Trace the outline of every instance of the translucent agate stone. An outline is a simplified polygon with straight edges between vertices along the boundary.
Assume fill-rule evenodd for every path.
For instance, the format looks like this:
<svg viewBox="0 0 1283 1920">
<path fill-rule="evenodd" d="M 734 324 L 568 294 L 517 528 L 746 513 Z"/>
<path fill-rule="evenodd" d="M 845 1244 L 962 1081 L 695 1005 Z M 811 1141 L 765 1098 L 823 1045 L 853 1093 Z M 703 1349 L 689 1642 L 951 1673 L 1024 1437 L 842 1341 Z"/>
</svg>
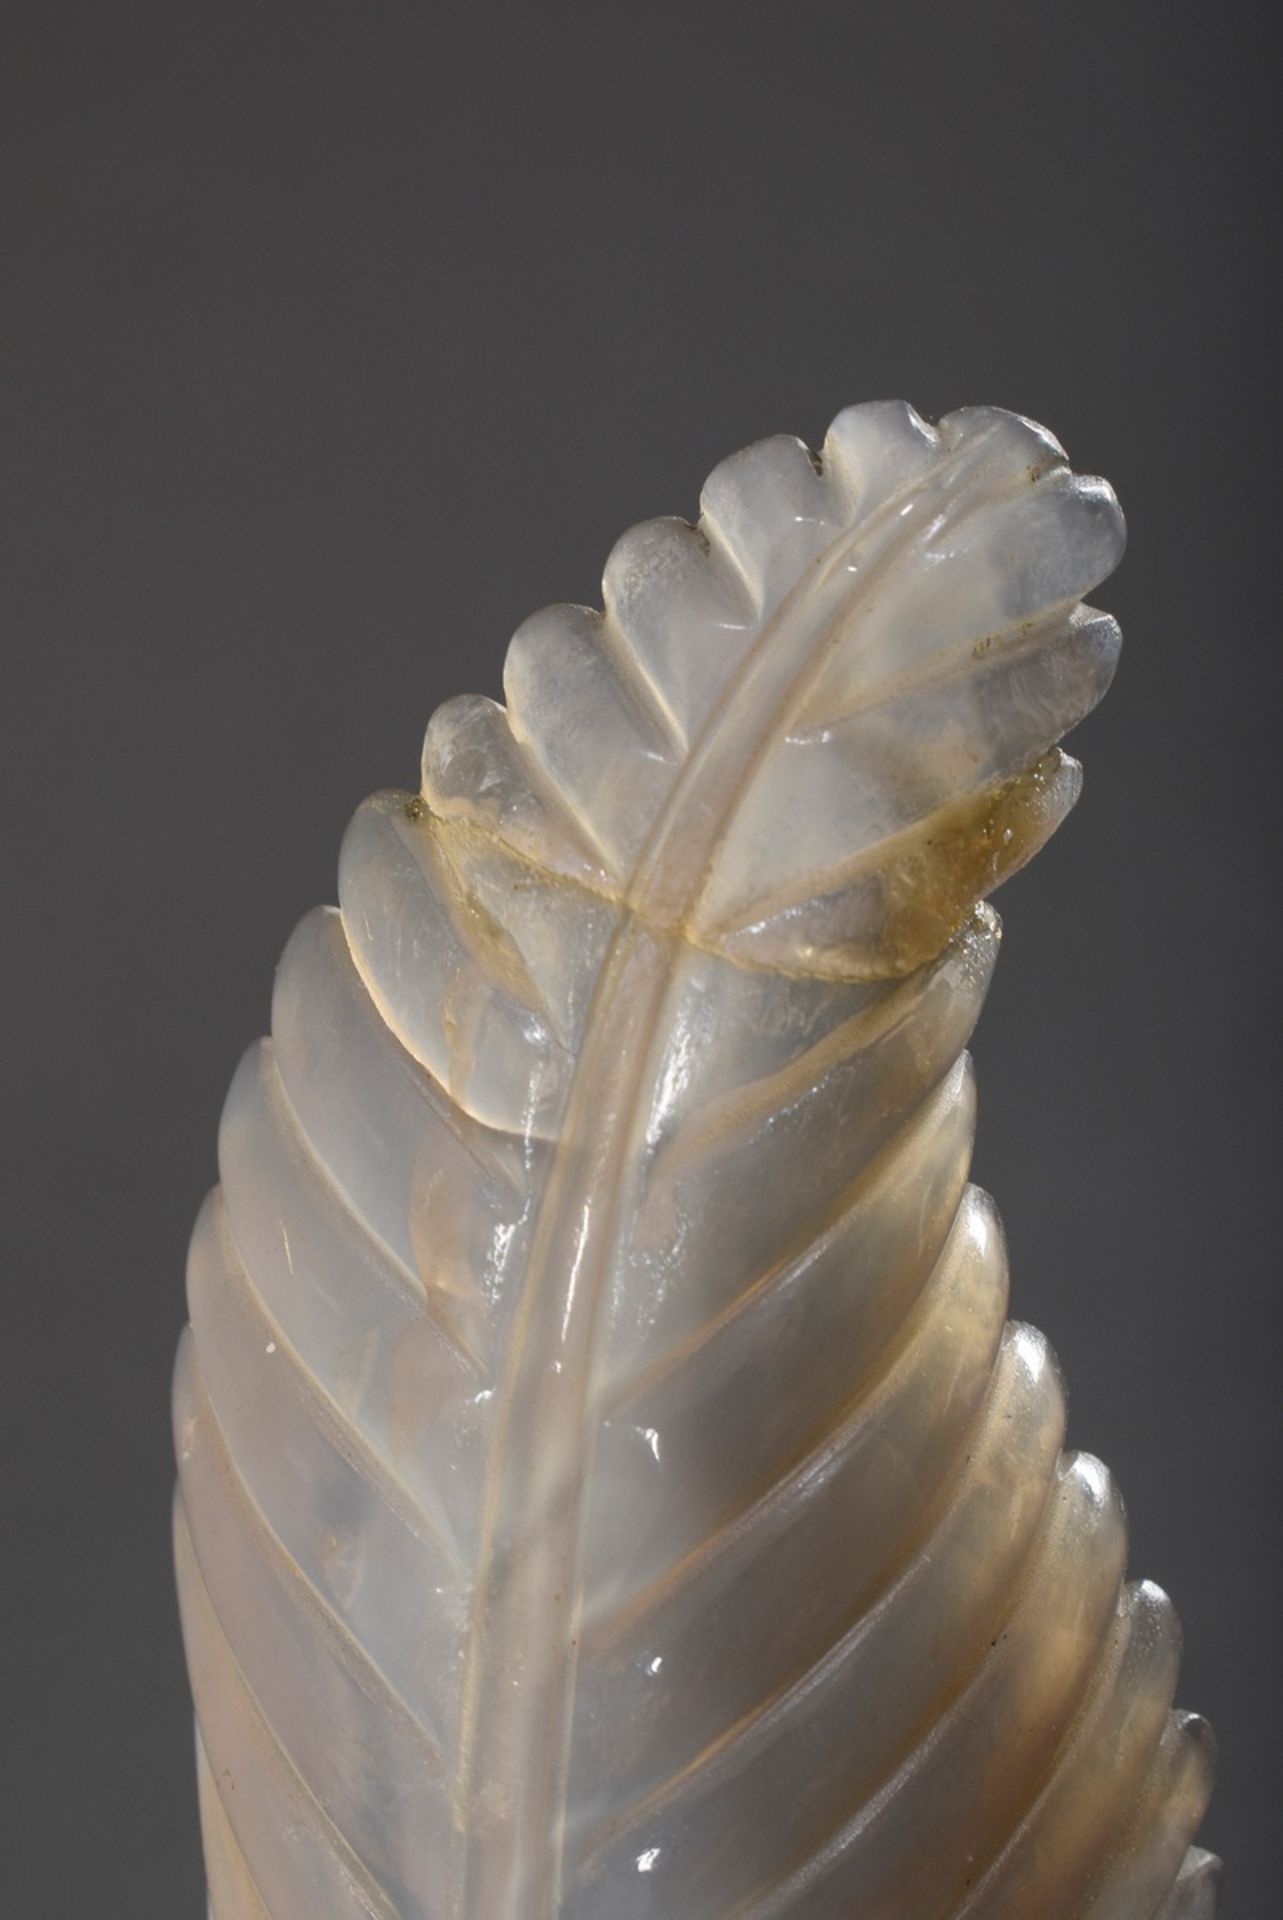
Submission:
<svg viewBox="0 0 1283 1920">
<path fill-rule="evenodd" d="M 1126 1579 L 1124 1515 L 1105 1467 L 1063 1447 L 1064 1393 L 1043 1337 L 1009 1319 L 1004 1238 L 991 1200 L 968 1182 L 975 1107 L 967 1046 L 997 954 L 999 923 L 984 897 L 1043 844 L 1077 798 L 1080 770 L 1057 743 L 1106 691 L 1120 642 L 1115 621 L 1082 603 L 1122 554 L 1122 518 L 1107 484 L 1073 474 L 1053 437 L 1015 414 L 971 408 L 930 426 L 902 404 L 840 413 L 817 456 L 793 438 L 767 439 L 716 468 L 695 523 L 661 518 L 626 533 L 606 562 L 603 611 L 558 606 L 531 618 L 510 643 L 503 704 L 454 699 L 428 725 L 420 794 L 381 793 L 358 811 L 340 854 L 339 905 L 305 918 L 279 964 L 270 1037 L 249 1050 L 231 1086 L 220 1133 L 220 1182 L 196 1224 L 176 1388 L 179 1592 L 199 1727 L 198 1772 L 212 1914 L 233 1920 L 1200 1920 L 1212 1912 L 1217 1864 L 1191 1844 L 1211 1783 L 1206 1724 L 1173 1708 L 1178 1627 L 1161 1591 Z"/>
</svg>

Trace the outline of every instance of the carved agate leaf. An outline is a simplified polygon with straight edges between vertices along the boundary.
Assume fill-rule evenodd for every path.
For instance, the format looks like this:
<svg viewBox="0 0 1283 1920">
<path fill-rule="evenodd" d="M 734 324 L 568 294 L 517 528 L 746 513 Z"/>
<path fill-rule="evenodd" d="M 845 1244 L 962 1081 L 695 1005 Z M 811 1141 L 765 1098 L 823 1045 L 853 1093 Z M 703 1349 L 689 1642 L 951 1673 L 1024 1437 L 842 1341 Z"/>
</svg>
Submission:
<svg viewBox="0 0 1283 1920">
<path fill-rule="evenodd" d="M 1210 1735 L 1173 1708 L 1178 1629 L 1158 1589 L 1126 1582 L 1123 1510 L 1100 1462 L 1064 1451 L 1062 1386 L 1042 1336 L 1008 1319 L 1004 1240 L 991 1201 L 968 1182 L 974 1106 L 967 1045 L 997 954 L 998 924 L 984 897 L 1043 844 L 1076 799 L 1080 771 L 1057 744 L 1108 687 L 1119 630 L 1082 602 L 1121 557 L 1123 523 L 1108 485 L 1074 475 L 1054 438 L 1018 415 L 975 407 L 933 425 L 890 403 L 840 413 L 817 456 L 791 438 L 764 440 L 711 474 L 697 524 L 662 518 L 626 533 L 606 563 L 603 611 L 558 606 L 527 621 L 508 649 L 504 702 L 454 699 L 428 725 L 420 794 L 382 793 L 357 812 L 340 854 L 339 905 L 305 918 L 279 964 L 270 1037 L 250 1050 L 233 1081 L 220 1130 L 220 1182 L 196 1225 L 176 1389 L 179 1593 L 200 1731 L 199 1778 L 212 1913 L 227 1920 L 1056 1920 L 1192 1920 L 1211 1912 L 1216 1864 L 1190 1845 L 1210 1786 Z"/>
</svg>

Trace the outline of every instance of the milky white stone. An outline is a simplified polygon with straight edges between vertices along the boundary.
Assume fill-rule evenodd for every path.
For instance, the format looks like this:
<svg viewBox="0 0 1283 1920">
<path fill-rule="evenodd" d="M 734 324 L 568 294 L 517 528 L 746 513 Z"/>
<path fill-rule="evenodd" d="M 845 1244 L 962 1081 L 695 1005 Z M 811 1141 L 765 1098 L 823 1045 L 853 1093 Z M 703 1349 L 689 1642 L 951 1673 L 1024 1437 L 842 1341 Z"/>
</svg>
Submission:
<svg viewBox="0 0 1283 1920">
<path fill-rule="evenodd" d="M 216 1920 L 1057 1920 L 1198 1920 L 1212 1912 L 1216 1864 L 1190 1844 L 1210 1786 L 1210 1735 L 1172 1708 L 1178 1630 L 1160 1591 L 1124 1582 L 1124 1517 L 1104 1467 L 1062 1450 L 1063 1391 L 1042 1336 L 1007 1319 L 1007 1265 L 993 1204 L 967 1181 L 974 1103 L 966 1046 L 997 954 L 998 922 L 982 898 L 1045 841 L 1077 797 L 1079 771 L 1056 744 L 1104 693 L 1119 646 L 1115 622 L 1081 604 L 1122 554 L 1122 518 L 1106 483 L 1075 476 L 1049 434 L 1009 412 L 969 408 L 931 427 L 902 404 L 842 412 L 818 454 L 778 437 L 727 460 L 707 481 L 698 524 L 661 519 L 626 533 L 606 564 L 603 611 L 554 607 L 524 624 L 508 651 L 505 703 L 455 699 L 428 726 L 421 795 L 379 794 L 357 813 L 340 855 L 340 907 L 304 919 L 279 965 L 271 1030 L 234 1077 L 219 1137 L 221 1181 L 196 1226 L 176 1393 L 179 1587 L 199 1728 L 198 1770 L 211 1903 Z"/>
</svg>

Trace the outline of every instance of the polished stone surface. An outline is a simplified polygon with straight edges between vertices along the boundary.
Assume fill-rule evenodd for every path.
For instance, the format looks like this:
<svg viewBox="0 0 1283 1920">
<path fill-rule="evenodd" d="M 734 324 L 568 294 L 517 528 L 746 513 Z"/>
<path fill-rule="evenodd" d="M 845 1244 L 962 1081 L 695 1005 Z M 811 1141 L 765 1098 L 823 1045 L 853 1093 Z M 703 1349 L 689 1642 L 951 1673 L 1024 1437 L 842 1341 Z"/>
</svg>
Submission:
<svg viewBox="0 0 1283 1920">
<path fill-rule="evenodd" d="M 380 794 L 357 813 L 340 856 L 340 906 L 305 919 L 280 962 L 270 1039 L 250 1050 L 231 1087 L 220 1136 L 221 1184 L 196 1226 L 176 1393 L 179 1581 L 200 1732 L 199 1773 L 211 1899 L 217 1920 L 777 1920 L 1201 1920 L 1213 1910 L 1215 1865 L 1190 1846 L 1211 1782 L 1206 1725 L 1171 1708 L 1179 1647 L 1172 1607 L 1153 1585 L 1126 1583 L 1123 1511 L 1100 1462 L 1062 1451 L 1063 1389 L 1042 1336 L 1008 1319 L 1007 1263 L 993 1203 L 968 1183 L 974 1099 L 966 1046 L 996 958 L 999 924 L 983 897 L 1042 845 L 1077 798 L 1079 771 L 1057 743 L 1106 691 L 1119 645 L 1114 621 L 1081 605 L 1122 554 L 1122 518 L 1105 483 L 1074 476 L 1052 437 L 1014 414 L 971 408 L 930 427 L 901 404 L 841 413 L 818 456 L 782 437 L 733 456 L 708 479 L 697 524 L 660 519 L 626 533 L 606 563 L 603 612 L 555 607 L 525 623 L 508 651 L 504 706 L 464 697 L 429 724 L 420 795 Z"/>
</svg>

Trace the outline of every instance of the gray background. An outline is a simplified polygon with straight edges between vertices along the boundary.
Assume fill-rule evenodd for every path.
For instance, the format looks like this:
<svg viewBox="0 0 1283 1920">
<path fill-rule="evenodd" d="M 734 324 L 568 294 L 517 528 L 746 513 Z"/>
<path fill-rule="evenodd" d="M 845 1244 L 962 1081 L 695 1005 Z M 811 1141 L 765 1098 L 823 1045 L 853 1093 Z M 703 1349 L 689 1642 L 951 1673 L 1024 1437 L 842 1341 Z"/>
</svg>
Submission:
<svg viewBox="0 0 1283 1920">
<path fill-rule="evenodd" d="M 1214 1719 L 1224 1764 L 1205 1838 L 1228 1856 L 1227 1920 L 1277 1913 L 1280 1448 L 1277 1411 L 1277 519 L 1266 459 L 1277 408 L 1277 330 L 1259 264 L 1276 151 L 1266 8 L 1110 1 L 861 5 L 142 5 L 0 6 L 3 263 L 5 1061 L 3 1666 L 3 1913 L 194 1920 L 203 1913 L 186 1694 L 169 1574 L 167 1390 L 189 1224 L 214 1171 L 215 1116 L 240 1048 L 265 1025 L 272 962 L 301 911 L 331 894 L 340 830 L 368 789 L 414 782 L 423 721 L 449 692 L 497 689 L 506 634 L 546 599 L 596 599 L 598 565 L 624 525 L 658 511 L 693 511 L 701 476 L 723 452 L 780 428 L 816 440 L 844 402 L 901 393 L 929 413 L 988 399 L 1034 414 L 1120 489 L 1133 533 L 1125 568 L 1099 595 L 1129 635 L 1115 691 L 1078 737 L 1087 793 L 1065 832 L 1002 897 L 1008 944 L 979 1038 L 979 1177 L 997 1193 L 1012 1240 L 1015 1310 L 1049 1332 L 1070 1376 L 1071 1438 L 1108 1458 L 1129 1497 L 1135 1565 L 1170 1588 L 1187 1626 L 1182 1698 Z"/>
</svg>

